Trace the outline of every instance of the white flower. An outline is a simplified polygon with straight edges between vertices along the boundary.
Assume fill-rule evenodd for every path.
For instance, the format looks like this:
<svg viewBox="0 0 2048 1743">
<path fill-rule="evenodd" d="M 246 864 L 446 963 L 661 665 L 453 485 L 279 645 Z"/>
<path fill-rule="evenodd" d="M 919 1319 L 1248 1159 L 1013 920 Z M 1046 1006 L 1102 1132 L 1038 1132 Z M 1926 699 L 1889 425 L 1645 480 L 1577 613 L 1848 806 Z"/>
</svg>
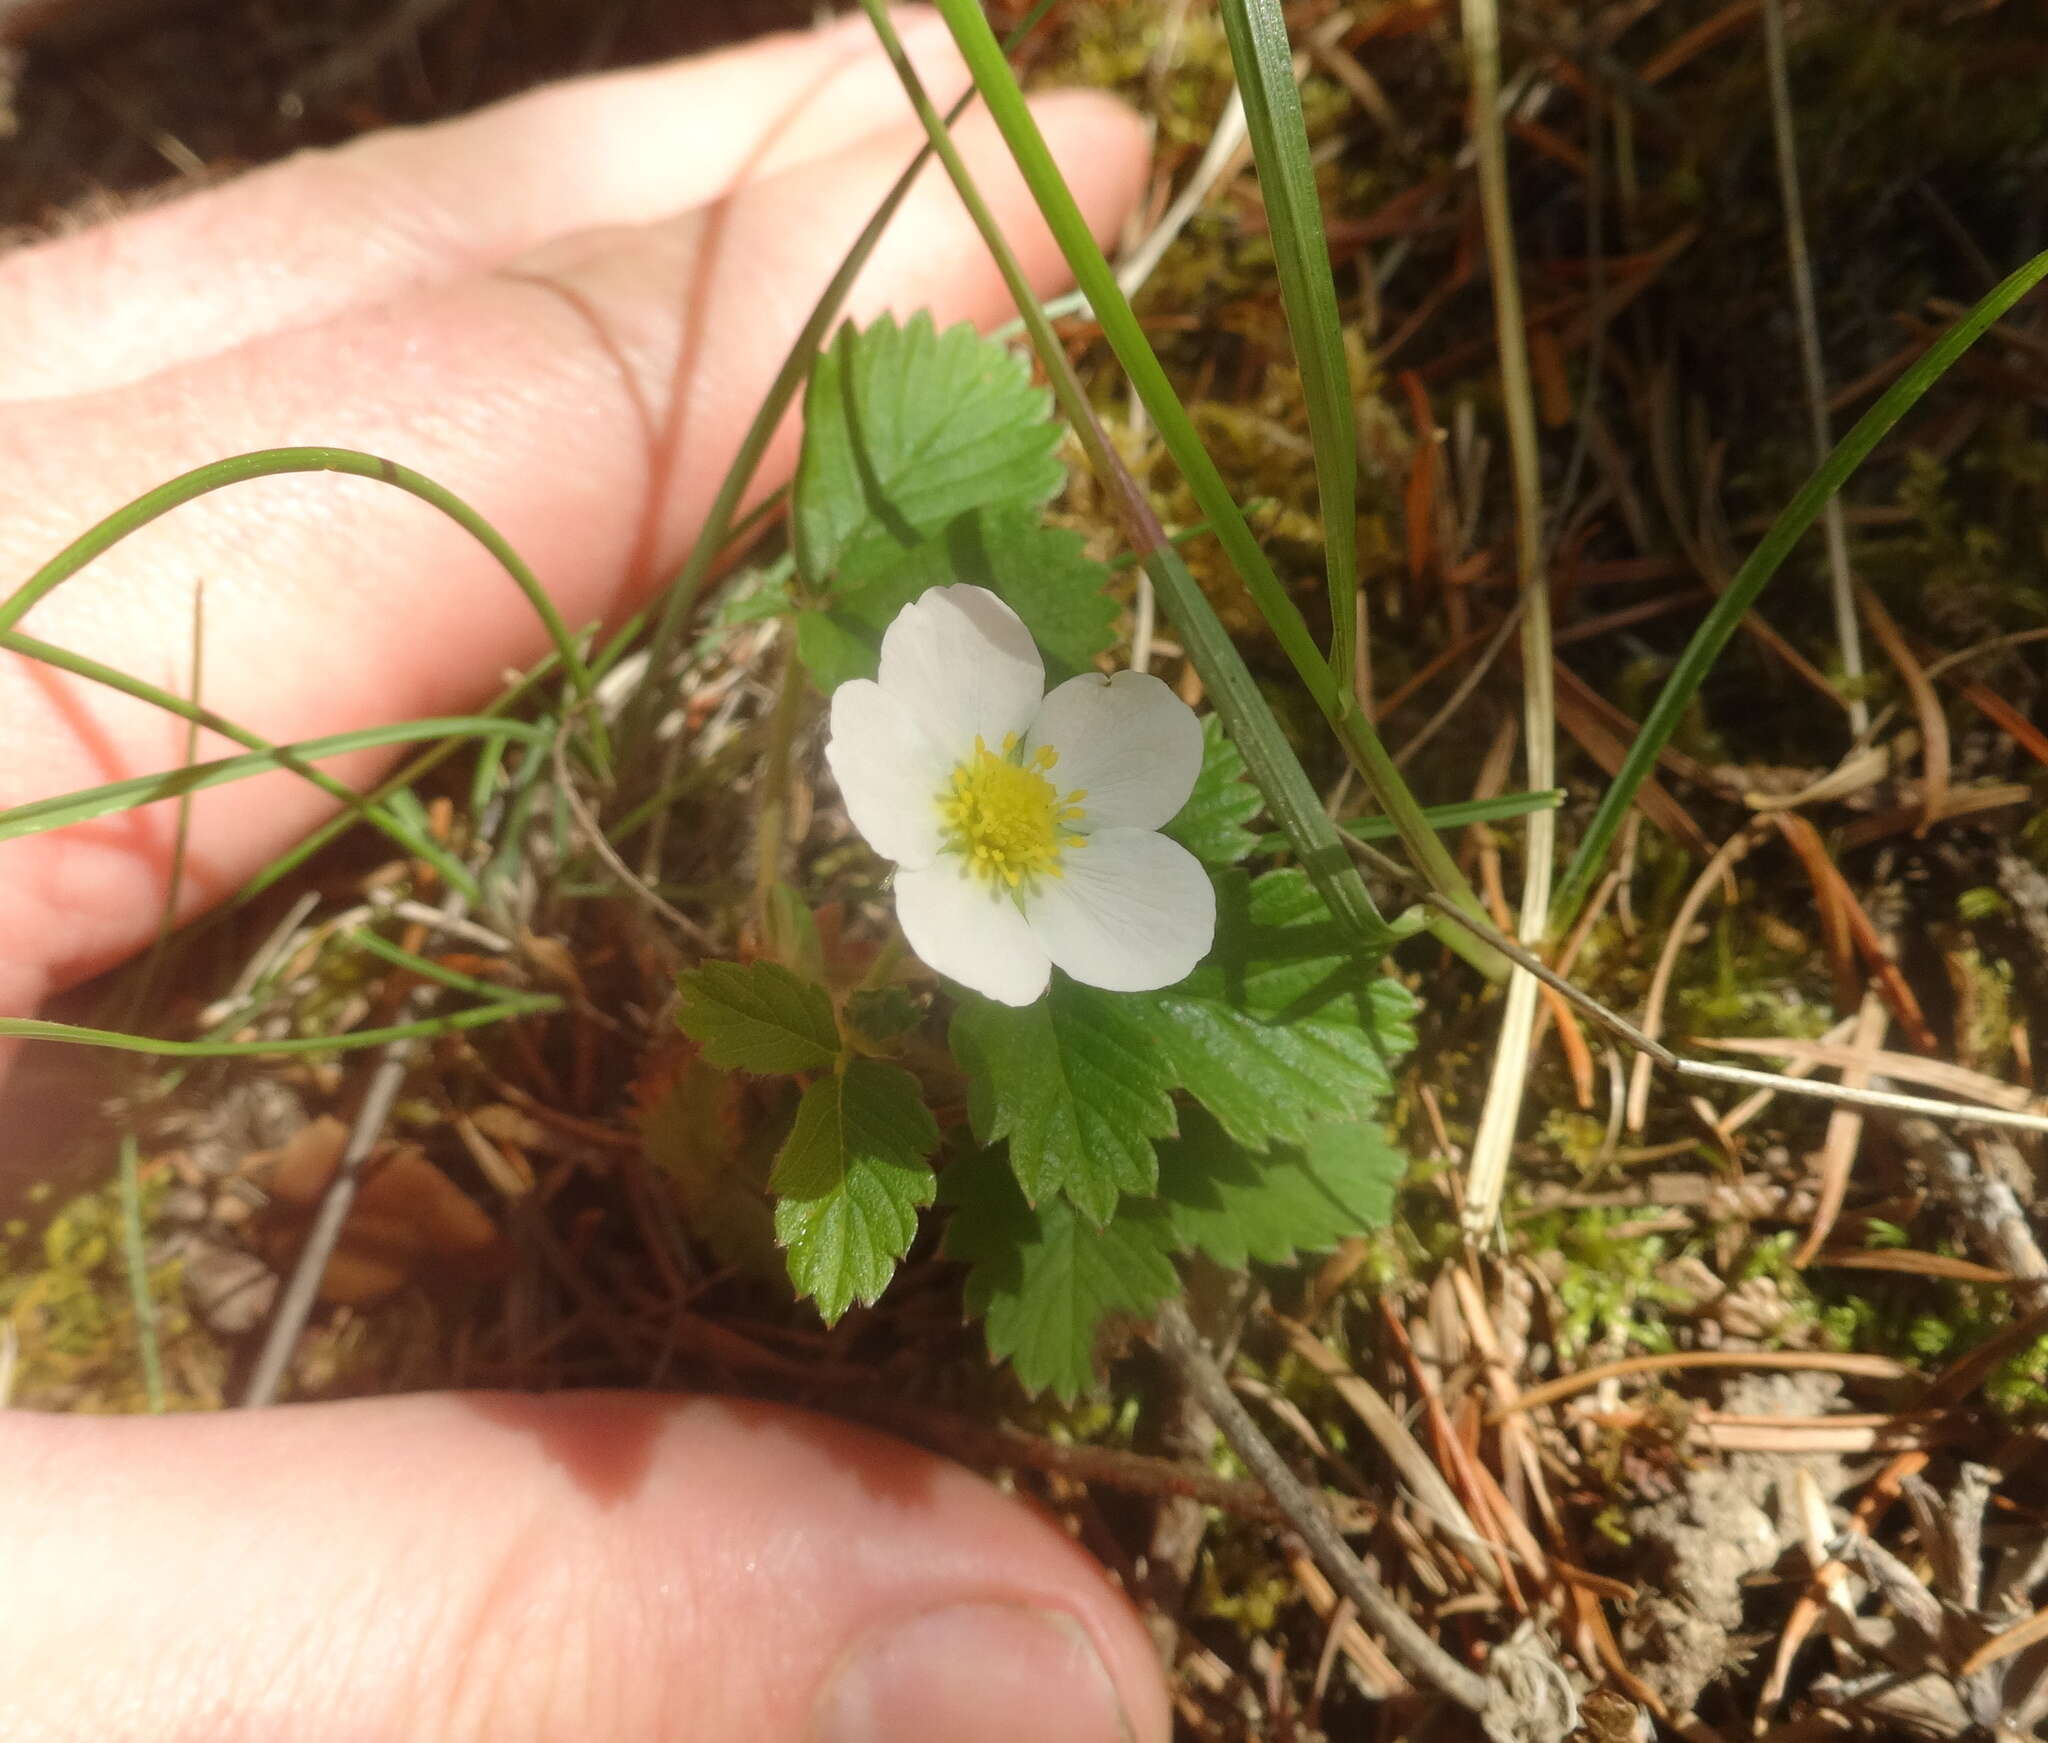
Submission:
<svg viewBox="0 0 2048 1743">
<path fill-rule="evenodd" d="M 931 967 L 1002 1003 L 1028 1005 L 1045 991 L 1053 964 L 1078 981 L 1118 992 L 1149 990 L 1179 982 L 1211 948 L 1215 918 L 1214 891 L 1197 859 L 1157 831 L 1186 803 L 1202 761 L 1202 735 L 1194 714 L 1158 679 L 1137 672 L 1077 676 L 1045 694 L 1043 663 L 1022 621 L 996 595 L 979 587 L 958 585 L 931 589 L 897 615 L 882 640 L 878 681 L 844 682 L 833 695 L 827 757 L 853 822 L 878 853 L 895 862 L 897 915 L 912 950 Z"/>
</svg>

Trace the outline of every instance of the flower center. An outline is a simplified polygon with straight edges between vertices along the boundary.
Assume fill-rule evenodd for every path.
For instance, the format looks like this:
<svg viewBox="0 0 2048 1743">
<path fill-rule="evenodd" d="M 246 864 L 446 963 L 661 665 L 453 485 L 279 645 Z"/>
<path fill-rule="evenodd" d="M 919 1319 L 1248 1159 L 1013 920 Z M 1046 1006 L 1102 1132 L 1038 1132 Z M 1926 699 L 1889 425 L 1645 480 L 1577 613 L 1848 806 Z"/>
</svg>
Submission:
<svg viewBox="0 0 2048 1743">
<path fill-rule="evenodd" d="M 1061 795 L 1046 774 L 1058 761 L 1058 752 L 1042 746 L 1025 762 L 1011 760 L 1019 741 L 1015 733 L 1005 739 L 1001 755 L 990 751 L 978 735 L 972 755 L 957 764 L 946 787 L 936 796 L 949 850 L 963 855 L 970 875 L 1014 889 L 1035 883 L 1040 876 L 1061 877 L 1063 849 L 1081 846 L 1086 838 L 1070 831 L 1082 818 L 1082 788 Z"/>
</svg>

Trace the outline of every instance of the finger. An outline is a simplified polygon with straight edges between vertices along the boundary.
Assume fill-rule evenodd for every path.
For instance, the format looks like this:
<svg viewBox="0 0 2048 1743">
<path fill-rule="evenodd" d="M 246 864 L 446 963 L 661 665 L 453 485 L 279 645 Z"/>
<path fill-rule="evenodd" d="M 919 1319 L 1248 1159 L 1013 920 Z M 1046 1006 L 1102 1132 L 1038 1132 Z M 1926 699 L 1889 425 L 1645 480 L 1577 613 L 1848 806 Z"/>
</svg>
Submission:
<svg viewBox="0 0 2048 1743">
<path fill-rule="evenodd" d="M 821 32 L 781 34 L 726 53 L 555 85 L 447 124 L 373 134 L 337 150 L 305 153 L 208 191 L 0 259 L 0 399 L 67 394 L 114 386 L 283 328 L 309 326 L 347 309 L 510 258 L 555 236 L 596 226 L 651 223 L 848 148 L 910 115 L 898 81 L 863 18 Z M 966 89 L 966 74 L 943 22 L 921 6 L 904 11 L 905 42 L 940 103 Z"/>
<path fill-rule="evenodd" d="M 328 441 L 402 457 L 482 509 L 543 576 L 571 626 L 622 613 L 679 560 L 702 520 L 735 445 L 822 285 L 916 144 L 905 130 L 662 227 L 590 235 L 507 270 L 433 288 L 310 332 L 284 334 L 106 396 L 19 408 L 0 430 L 0 566 L 19 573 L 105 512 L 174 473 L 220 455 L 281 443 Z M 208 704 L 279 741 L 463 706 L 546 645 L 529 607 L 468 536 L 420 505 L 363 480 L 323 477 L 268 480 L 210 497 L 148 527 L 38 606 L 26 623 L 37 635 L 175 688 L 184 681 L 194 579 L 206 580 Z M 145 943 L 164 896 L 176 815 L 169 805 L 0 847 L 0 1009 L 17 1009 Z M 11 658 L 0 662 L 0 802 L 9 803 L 180 763 L 183 727 L 162 714 Z M 928 174 L 899 213 L 849 304 L 855 317 L 932 306 L 941 321 L 999 319 L 1009 300 L 948 184 Z M 232 886 L 322 816 L 326 801 L 286 776 L 198 795 L 181 886 L 189 912 Z M 1145 162 L 1141 124 L 1109 99 L 1074 92 L 1040 100 L 1040 120 L 1098 231 L 1108 232 L 1136 197 Z M 991 126 L 971 120 L 959 138 L 997 213 L 1041 290 L 1063 281 L 1058 254 Z M 760 487 L 786 476 L 795 456 L 793 426 L 773 444 Z M 360 779 L 373 764 L 335 765 Z"/>
<path fill-rule="evenodd" d="M 746 1738 L 750 1743 L 1165 1742 L 1167 1706 L 1145 1632 L 1096 1567 L 1054 1530 L 962 1469 L 848 1426 L 772 1407 L 623 1395 L 527 1397 L 463 1395 L 296 1407 L 250 1414 L 114 1420 L 8 1416 L 0 1424 L 9 1482 L 0 1491 L 9 1576 L 0 1586 L 0 1652 L 14 1737 L 292 1736 L 297 1743 L 488 1740 Z"/>
</svg>

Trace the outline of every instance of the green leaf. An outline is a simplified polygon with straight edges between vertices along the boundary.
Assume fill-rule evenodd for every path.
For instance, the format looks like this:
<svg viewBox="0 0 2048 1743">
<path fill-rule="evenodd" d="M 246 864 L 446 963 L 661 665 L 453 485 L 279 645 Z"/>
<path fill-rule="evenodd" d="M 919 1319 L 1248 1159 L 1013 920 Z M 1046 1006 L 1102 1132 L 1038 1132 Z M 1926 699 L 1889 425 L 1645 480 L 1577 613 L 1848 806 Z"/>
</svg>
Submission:
<svg viewBox="0 0 2048 1743">
<path fill-rule="evenodd" d="M 1413 999 L 1399 983 L 1379 975 L 1373 962 L 1348 951 L 1346 936 L 1302 871 L 1285 869 L 1252 881 L 1238 870 L 1218 876 L 1218 933 L 1211 955 L 1178 986 L 1131 998 L 1147 1007 L 1143 1022 L 1166 1066 L 1239 1142 L 1260 1148 L 1274 1141 L 1304 1142 L 1317 1121 L 1353 1117 L 1391 1088 L 1391 1061 L 1413 1045 Z"/>
<path fill-rule="evenodd" d="M 856 990 L 846 1000 L 845 1015 L 852 1028 L 870 1043 L 885 1044 L 906 1034 L 922 1021 L 924 1010 L 920 1002 L 901 986 L 882 986 Z"/>
<path fill-rule="evenodd" d="M 858 606 L 845 599 L 827 608 L 797 612 L 797 654 L 813 683 L 827 695 L 856 678 L 872 678 L 881 658 L 884 632 L 892 618 L 919 594 L 902 594 L 893 588 L 871 588 L 862 592 Z"/>
<path fill-rule="evenodd" d="M 898 612 L 930 587 L 960 582 L 984 586 L 1015 609 L 1045 656 L 1049 681 L 1055 682 L 1093 668 L 1097 657 L 1114 645 L 1118 604 L 1107 590 L 1111 571 L 1088 556 L 1081 535 L 1043 523 L 1033 505 L 995 504 L 961 514 L 936 533 L 909 548 L 872 540 L 846 562 L 832 591 L 798 618 L 798 650 L 814 680 L 828 692 L 842 682 L 875 675 L 881 636 Z"/>
<path fill-rule="evenodd" d="M 936 1185 L 928 1160 L 940 1137 L 916 1079 L 903 1069 L 857 1058 L 841 1073 L 818 1079 L 806 1090 L 790 1135 L 776 1161 L 769 1183 L 776 1195 L 775 1234 L 788 1250 L 790 1276 L 801 1293 L 811 1296 L 827 1323 L 836 1321 L 855 1299 L 869 1305 L 878 1298 L 916 1233 L 918 1207 L 931 1203 Z"/>
<path fill-rule="evenodd" d="M 1248 1262 L 1288 1263 L 1299 1253 L 1328 1251 L 1344 1239 L 1388 1222 L 1406 1161 L 1376 1122 L 1355 1120 L 1316 1123 L 1301 1146 L 1277 1146 L 1261 1154 L 1238 1145 L 1207 1115 L 1192 1109 L 1184 1117 L 1181 1137 L 1160 1146 L 1160 1188 L 1178 1247 L 1198 1249 L 1223 1266 L 1241 1270 Z"/>
<path fill-rule="evenodd" d="M 684 1032 L 700 1043 L 712 1064 L 766 1074 L 825 1068 L 839 1056 L 840 1044 L 830 1000 L 823 988 L 806 982 L 779 964 L 764 961 L 747 964 L 713 961 L 679 976 L 682 1005 L 677 1019 Z"/>
<path fill-rule="evenodd" d="M 1104 994 L 1057 975 L 1047 996 L 1026 1007 L 1010 1007 L 970 994 L 958 1006 L 950 1031 L 951 1051 L 969 1078 L 969 1113 L 977 1138 L 986 1145 L 1007 1138 L 1012 1169 L 1029 1202 L 1041 1206 L 1062 1193 L 1097 1225 L 1108 1221 L 1122 1193 L 1151 1194 L 1157 1178 L 1152 1140 L 1175 1130 L 1172 1075 L 1146 1033 L 1143 1008 L 1129 998 Z"/>
<path fill-rule="evenodd" d="M 805 399 L 805 436 L 793 493 L 794 542 L 799 572 L 812 591 L 823 591 L 851 556 L 873 565 L 872 547 L 913 548 L 959 514 L 990 504 L 1042 504 L 1060 487 L 1065 473 L 1055 454 L 1057 428 L 1047 417 L 1048 395 L 1032 385 L 1025 358 L 962 324 L 938 333 L 928 313 L 920 313 L 903 327 L 887 316 L 862 331 L 844 324 L 814 366 Z"/>
<path fill-rule="evenodd" d="M 1204 747 L 1202 765 L 1187 803 L 1163 831 L 1208 865 L 1222 867 L 1242 861 L 1260 847 L 1260 837 L 1245 827 L 1258 813 L 1263 802 L 1257 790 L 1247 781 L 1244 760 L 1224 731 L 1220 719 L 1212 714 L 1202 720 Z"/>
<path fill-rule="evenodd" d="M 1080 533 L 1043 523 L 1036 509 L 1000 504 L 948 528 L 946 539 L 954 579 L 987 587 L 1018 613 L 1045 657 L 1050 683 L 1094 669 L 1098 657 L 1114 646 L 1119 605 L 1108 592 L 1111 570 L 1089 556 Z"/>
<path fill-rule="evenodd" d="M 949 1165 L 944 1178 L 944 1195 L 953 1212 L 941 1247 L 945 1255 L 970 1264 L 964 1300 L 970 1314 L 982 1318 L 991 1355 L 1010 1360 L 1020 1381 L 1034 1393 L 1049 1388 L 1068 1403 L 1096 1384 L 1095 1344 L 1101 1323 L 1112 1314 L 1145 1315 L 1176 1290 L 1179 1280 L 1166 1250 L 1171 1232 L 1158 1205 L 1127 1202 L 1108 1226 L 1094 1227 L 1058 1198 L 1029 1206 L 1001 1160 L 986 1154 Z"/>
</svg>

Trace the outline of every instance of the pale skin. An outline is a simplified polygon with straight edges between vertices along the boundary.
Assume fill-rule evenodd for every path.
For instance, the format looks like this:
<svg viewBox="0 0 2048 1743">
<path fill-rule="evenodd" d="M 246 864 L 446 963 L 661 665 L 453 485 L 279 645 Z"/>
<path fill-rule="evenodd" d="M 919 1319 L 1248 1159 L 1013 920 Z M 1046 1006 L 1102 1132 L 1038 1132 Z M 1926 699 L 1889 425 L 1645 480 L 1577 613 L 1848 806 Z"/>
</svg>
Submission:
<svg viewBox="0 0 2048 1743">
<path fill-rule="evenodd" d="M 1169 1712 L 1148 1638 L 1098 1568 L 1051 1526 L 968 1473 L 888 1440 L 784 1410 L 687 1399 L 423 1397 L 162 1421 L 0 1414 L 0 1676 L 9 1738 L 344 1739 L 748 1738 L 751 1743 L 1165 1739 Z M 319 441 L 391 454 L 474 502 L 533 563 L 573 625 L 628 611 L 687 551 L 740 433 L 817 292 L 920 139 L 887 66 L 859 29 L 772 39 L 713 59 L 559 87 L 465 121 L 358 142 L 0 260 L 0 576 L 12 583 L 113 507 L 190 466 L 250 448 Z M 189 669 L 192 588 L 205 581 L 207 703 L 278 741 L 471 705 L 545 648 L 540 626 L 488 558 L 418 504 L 364 481 L 289 477 L 218 495 L 160 522 L 35 609 L 25 629 L 177 690 Z M 18 1015 L 149 943 L 165 898 L 173 818 L 164 809 L 0 847 L 0 1014 Z M 0 656 L 0 806 L 177 764 L 184 728 L 159 714 Z M 854 316 L 918 309 L 990 325 L 1008 313 L 1002 286 L 949 192 L 927 177 L 850 299 Z M 217 899 L 326 814 L 317 792 L 281 777 L 200 796 L 181 900 L 188 913 Z M 1042 98 L 1038 114 L 1099 234 L 1112 235 L 1142 188 L 1146 148 L 1138 120 L 1104 98 Z M 1063 282 L 1057 257 L 986 123 L 968 123 L 962 144 L 1041 291 Z M 907 9 L 901 26 L 942 101 L 965 84 L 936 20 Z M 795 429 L 779 437 L 756 489 L 788 476 Z M 15 1161 L 36 1144 L 0 1104 Z"/>
</svg>

